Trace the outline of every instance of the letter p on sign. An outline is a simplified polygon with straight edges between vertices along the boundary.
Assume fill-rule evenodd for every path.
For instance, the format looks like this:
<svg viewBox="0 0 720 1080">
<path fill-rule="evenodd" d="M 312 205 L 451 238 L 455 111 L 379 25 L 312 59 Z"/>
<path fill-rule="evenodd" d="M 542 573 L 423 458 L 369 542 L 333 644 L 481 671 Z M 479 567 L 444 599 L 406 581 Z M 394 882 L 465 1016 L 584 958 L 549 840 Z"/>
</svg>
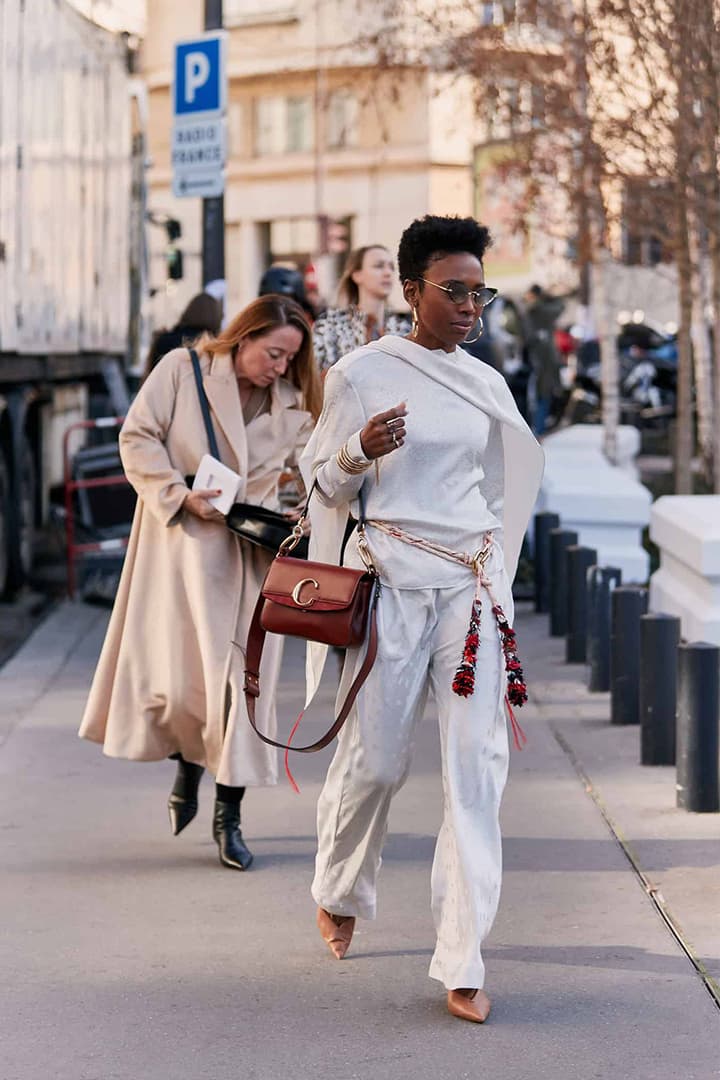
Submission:
<svg viewBox="0 0 720 1080">
<path fill-rule="evenodd" d="M 191 120 L 200 114 L 217 116 L 221 115 L 225 107 L 224 35 L 222 31 L 200 36 L 194 40 L 179 42 L 175 45 L 174 70 L 174 117 L 177 121 L 184 118 Z"/>
<path fill-rule="evenodd" d="M 194 104 L 197 91 L 207 82 L 210 72 L 210 62 L 205 52 L 187 52 L 185 58 L 184 99 L 187 104 Z"/>
</svg>

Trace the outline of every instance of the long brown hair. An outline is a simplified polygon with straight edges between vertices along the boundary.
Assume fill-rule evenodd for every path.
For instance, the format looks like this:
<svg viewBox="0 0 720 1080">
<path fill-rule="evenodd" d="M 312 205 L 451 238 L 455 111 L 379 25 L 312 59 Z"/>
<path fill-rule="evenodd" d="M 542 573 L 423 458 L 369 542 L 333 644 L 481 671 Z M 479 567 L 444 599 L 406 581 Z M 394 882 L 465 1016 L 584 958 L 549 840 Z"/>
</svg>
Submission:
<svg viewBox="0 0 720 1080">
<path fill-rule="evenodd" d="M 277 294 L 267 294 L 252 301 L 217 335 L 206 335 L 197 342 L 196 349 L 213 357 L 216 353 L 233 352 L 243 340 L 259 338 L 280 327 L 290 325 L 296 327 L 302 334 L 301 346 L 289 367 L 285 377 L 301 391 L 303 408 L 317 420 L 322 408 L 322 388 L 313 350 L 311 329 L 302 309 L 293 299 Z"/>
<path fill-rule="evenodd" d="M 359 298 L 359 287 L 352 277 L 354 273 L 362 269 L 363 262 L 366 254 L 371 250 L 379 249 L 385 251 L 389 250 L 385 245 L 377 243 L 364 246 L 351 251 L 347 259 L 344 270 L 337 287 L 337 294 L 339 302 L 344 305 L 358 306 Z"/>
</svg>

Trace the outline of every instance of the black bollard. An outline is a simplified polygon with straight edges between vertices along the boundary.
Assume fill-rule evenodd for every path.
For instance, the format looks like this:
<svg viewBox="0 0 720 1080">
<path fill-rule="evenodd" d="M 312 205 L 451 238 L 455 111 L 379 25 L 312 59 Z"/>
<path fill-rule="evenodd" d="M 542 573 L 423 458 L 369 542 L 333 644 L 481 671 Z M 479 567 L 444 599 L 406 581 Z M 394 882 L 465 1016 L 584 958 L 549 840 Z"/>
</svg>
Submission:
<svg viewBox="0 0 720 1080">
<path fill-rule="evenodd" d="M 677 773 L 677 807 L 696 812 L 717 812 L 720 808 L 719 772 L 718 757 L 719 750 L 720 678 L 720 647 L 703 642 L 680 645 L 678 652 Z"/>
<path fill-rule="evenodd" d="M 666 614 L 652 613 L 641 616 L 640 622 L 640 658 L 639 711 L 641 730 L 641 752 L 640 759 L 642 765 L 674 765 L 676 752 L 677 666 L 677 652 L 680 639 L 680 618 Z"/>
<path fill-rule="evenodd" d="M 620 568 L 592 566 L 588 572 L 588 623 L 587 656 L 589 665 L 588 672 L 588 690 L 595 692 L 607 692 L 610 688 L 610 595 L 612 590 L 621 584 L 622 576 Z"/>
<path fill-rule="evenodd" d="M 549 612 L 550 594 L 550 531 L 560 527 L 560 519 L 558 514 L 547 511 L 543 511 L 534 516 L 534 604 L 536 613 L 545 613 Z"/>
<path fill-rule="evenodd" d="M 639 720 L 640 619 L 647 609 L 647 590 L 636 586 L 621 586 L 613 591 L 611 595 L 610 689 L 611 693 L 611 723 L 620 725 L 637 724 Z"/>
<path fill-rule="evenodd" d="M 567 632 L 568 582 L 567 583 L 565 554 L 567 547 L 578 543 L 578 535 L 575 531 L 560 529 L 552 529 L 549 534 L 550 542 L 550 599 L 549 603 L 550 619 L 550 636 L 555 637 L 563 637 Z"/>
<path fill-rule="evenodd" d="M 597 551 L 582 545 L 571 545 L 566 550 L 568 589 L 568 615 L 566 639 L 566 663 L 585 663 L 587 655 L 588 603 L 587 575 L 589 570 L 597 561 Z"/>
</svg>

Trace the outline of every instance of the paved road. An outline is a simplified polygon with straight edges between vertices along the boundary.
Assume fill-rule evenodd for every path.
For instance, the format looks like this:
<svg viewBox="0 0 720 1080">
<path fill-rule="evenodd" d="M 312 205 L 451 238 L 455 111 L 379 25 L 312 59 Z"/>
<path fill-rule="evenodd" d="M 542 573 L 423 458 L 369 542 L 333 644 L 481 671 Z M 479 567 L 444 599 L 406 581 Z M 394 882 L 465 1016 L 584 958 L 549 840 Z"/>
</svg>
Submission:
<svg viewBox="0 0 720 1080">
<path fill-rule="evenodd" d="M 671 1080 L 705 1080 L 720 1073 L 720 1011 L 660 918 L 552 730 L 557 723 L 569 725 L 571 691 L 552 678 L 558 656 L 531 615 L 519 621 L 543 696 L 526 714 L 530 746 L 514 758 L 504 812 L 506 874 L 500 913 L 485 951 L 494 1012 L 485 1027 L 464 1024 L 446 1015 L 442 990 L 426 976 L 432 945 L 428 878 L 440 804 L 436 734 L 431 713 L 420 731 L 412 777 L 395 802 L 382 878 L 378 922 L 360 926 L 347 961 L 335 962 L 316 934 L 309 885 L 312 873 L 314 804 L 328 752 L 298 761 L 299 798 L 286 786 L 248 794 L 245 829 L 256 854 L 255 868 L 245 876 L 220 868 L 210 834 L 211 786 L 203 785 L 201 814 L 179 839 L 171 838 L 164 808 L 172 771 L 167 764 L 138 765 L 112 761 L 74 736 L 107 615 L 90 607 L 66 605 L 59 608 L 0 674 L 0 839 L 3 881 L 1 900 L 0 1080 L 269 1080 L 280 1076 L 343 1080 L 491 1077 L 495 1080 Z M 300 658 L 292 649 L 281 703 L 287 717 L 299 700 Z"/>
</svg>

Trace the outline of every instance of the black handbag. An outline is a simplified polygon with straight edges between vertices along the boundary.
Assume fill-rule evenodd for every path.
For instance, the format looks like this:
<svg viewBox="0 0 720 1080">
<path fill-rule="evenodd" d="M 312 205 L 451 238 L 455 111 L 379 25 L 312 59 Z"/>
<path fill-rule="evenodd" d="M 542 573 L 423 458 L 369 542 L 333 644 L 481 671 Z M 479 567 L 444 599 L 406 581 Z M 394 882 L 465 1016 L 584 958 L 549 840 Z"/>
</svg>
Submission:
<svg viewBox="0 0 720 1080">
<path fill-rule="evenodd" d="M 292 535 L 294 524 L 281 514 L 259 505 L 240 503 L 235 503 L 226 516 L 226 522 L 231 531 L 247 541 L 265 549 L 273 554 L 277 554 L 282 543 Z M 307 558 L 309 545 L 307 537 L 303 537 L 293 550 L 293 557 Z"/>
<path fill-rule="evenodd" d="M 244 503 L 234 503 L 225 518 L 228 528 L 242 539 L 275 555 L 284 541 L 289 539 L 293 532 L 294 524 L 282 514 L 260 505 Z M 209 406 L 202 381 L 202 375 L 198 355 L 194 349 L 189 349 L 199 400 L 207 435 L 210 452 L 217 460 L 221 460 L 211 417 Z M 307 537 L 303 537 L 293 549 L 293 555 L 298 558 L 307 558 L 309 542 Z"/>
</svg>

